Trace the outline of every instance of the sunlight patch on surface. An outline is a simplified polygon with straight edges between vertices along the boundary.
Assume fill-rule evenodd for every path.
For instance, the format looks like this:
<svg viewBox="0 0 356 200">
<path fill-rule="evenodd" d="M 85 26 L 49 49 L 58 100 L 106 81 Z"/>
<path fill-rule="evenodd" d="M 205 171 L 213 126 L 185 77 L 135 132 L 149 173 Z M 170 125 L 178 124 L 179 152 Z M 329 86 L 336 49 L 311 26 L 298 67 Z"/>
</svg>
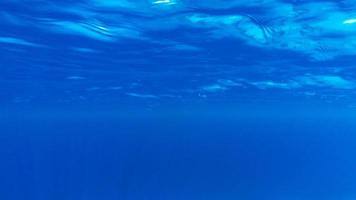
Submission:
<svg viewBox="0 0 356 200">
<path fill-rule="evenodd" d="M 171 5 L 176 4 L 176 1 L 174 0 L 157 0 L 151 3 L 154 4 L 162 4 Z"/>
<path fill-rule="evenodd" d="M 268 80 L 270 81 L 266 81 L 248 82 L 252 85 L 260 89 L 289 89 L 287 90 L 294 89 L 301 89 L 305 87 L 320 87 L 338 89 L 344 89 L 344 90 L 356 88 L 356 82 L 349 80 L 345 79 L 342 77 L 334 75 L 312 75 L 308 74 L 310 75 L 300 76 L 296 77 L 290 80 L 284 81 L 279 81 L 281 82 L 276 81 Z"/>
<path fill-rule="evenodd" d="M 260 89 L 273 89 L 271 88 L 280 89 L 294 89 L 299 88 L 302 86 L 298 83 L 293 81 L 287 82 L 283 82 L 265 81 L 260 81 L 262 82 L 257 82 L 251 83 L 255 86 Z"/>
<path fill-rule="evenodd" d="M 217 84 L 211 84 L 213 85 L 209 85 L 201 87 L 201 90 L 208 92 L 218 92 L 228 90 L 228 88 L 224 86 Z"/>
<path fill-rule="evenodd" d="M 298 79 L 302 84 L 310 86 L 330 87 L 340 89 L 354 89 L 356 85 L 355 86 L 355 82 L 348 80 L 345 79 L 339 76 L 331 75 L 309 75 L 302 77 L 298 78 Z"/>
<path fill-rule="evenodd" d="M 154 99 L 159 99 L 160 97 L 155 95 L 149 94 L 132 93 L 127 93 L 128 96 L 141 98 Z"/>
<path fill-rule="evenodd" d="M 37 47 L 41 47 L 44 45 L 41 45 L 27 41 L 19 38 L 9 37 L 0 37 L 0 43 L 12 44 L 19 45 L 28 46 Z"/>
<path fill-rule="evenodd" d="M 343 21 L 343 24 L 352 24 L 356 23 L 356 19 L 350 19 Z"/>
</svg>

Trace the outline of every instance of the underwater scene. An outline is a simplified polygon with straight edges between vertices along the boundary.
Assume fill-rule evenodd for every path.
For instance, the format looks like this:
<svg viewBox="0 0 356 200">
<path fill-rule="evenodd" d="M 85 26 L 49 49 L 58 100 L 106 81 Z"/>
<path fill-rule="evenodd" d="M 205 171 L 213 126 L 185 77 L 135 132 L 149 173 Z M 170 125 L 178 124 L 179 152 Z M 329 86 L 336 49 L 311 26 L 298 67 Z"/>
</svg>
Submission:
<svg viewBox="0 0 356 200">
<path fill-rule="evenodd" d="M 356 200 L 356 0 L 93 0 L 0 0 L 0 200 Z"/>
</svg>

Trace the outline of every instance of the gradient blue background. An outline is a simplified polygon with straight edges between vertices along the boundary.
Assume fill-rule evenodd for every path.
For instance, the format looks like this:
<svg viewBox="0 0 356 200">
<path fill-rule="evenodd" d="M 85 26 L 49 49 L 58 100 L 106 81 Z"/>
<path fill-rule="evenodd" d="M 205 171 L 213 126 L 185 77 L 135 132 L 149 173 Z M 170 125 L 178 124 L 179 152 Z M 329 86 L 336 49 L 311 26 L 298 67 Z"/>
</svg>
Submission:
<svg viewBox="0 0 356 200">
<path fill-rule="evenodd" d="M 40 0 L 1 0 L 0 8 L 0 200 L 226 200 L 266 200 L 351 200 L 356 198 L 356 112 L 355 108 L 356 88 L 355 60 L 356 46 L 356 15 L 354 1 L 224 0 L 160 0 L 115 0 L 48 1 Z"/>
</svg>

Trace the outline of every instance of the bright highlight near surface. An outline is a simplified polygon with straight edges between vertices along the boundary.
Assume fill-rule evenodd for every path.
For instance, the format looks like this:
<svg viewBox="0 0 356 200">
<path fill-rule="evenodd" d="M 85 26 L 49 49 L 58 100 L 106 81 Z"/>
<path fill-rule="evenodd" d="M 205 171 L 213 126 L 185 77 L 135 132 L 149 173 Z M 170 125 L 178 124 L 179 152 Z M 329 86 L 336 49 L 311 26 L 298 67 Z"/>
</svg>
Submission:
<svg viewBox="0 0 356 200">
<path fill-rule="evenodd" d="M 175 2 L 171 0 L 156 0 L 158 1 L 154 1 L 153 4 L 175 4 Z"/>
<path fill-rule="evenodd" d="M 349 19 L 347 20 L 346 20 L 342 23 L 345 24 L 352 24 L 356 23 L 356 19 Z"/>
</svg>

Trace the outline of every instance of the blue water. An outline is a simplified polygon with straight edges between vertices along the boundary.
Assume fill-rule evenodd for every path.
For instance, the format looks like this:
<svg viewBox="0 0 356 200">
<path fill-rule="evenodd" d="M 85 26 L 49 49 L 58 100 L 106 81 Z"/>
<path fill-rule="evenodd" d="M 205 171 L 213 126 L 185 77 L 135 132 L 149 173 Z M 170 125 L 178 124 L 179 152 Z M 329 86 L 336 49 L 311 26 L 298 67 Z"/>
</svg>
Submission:
<svg viewBox="0 0 356 200">
<path fill-rule="evenodd" d="M 0 8 L 0 200 L 7 200 L 253 200 L 351 200 L 356 198 L 356 84 L 356 3 L 351 0 L 336 1 L 278 0 L 85 0 L 75 1 L 25 0 L 1 0 Z"/>
</svg>

